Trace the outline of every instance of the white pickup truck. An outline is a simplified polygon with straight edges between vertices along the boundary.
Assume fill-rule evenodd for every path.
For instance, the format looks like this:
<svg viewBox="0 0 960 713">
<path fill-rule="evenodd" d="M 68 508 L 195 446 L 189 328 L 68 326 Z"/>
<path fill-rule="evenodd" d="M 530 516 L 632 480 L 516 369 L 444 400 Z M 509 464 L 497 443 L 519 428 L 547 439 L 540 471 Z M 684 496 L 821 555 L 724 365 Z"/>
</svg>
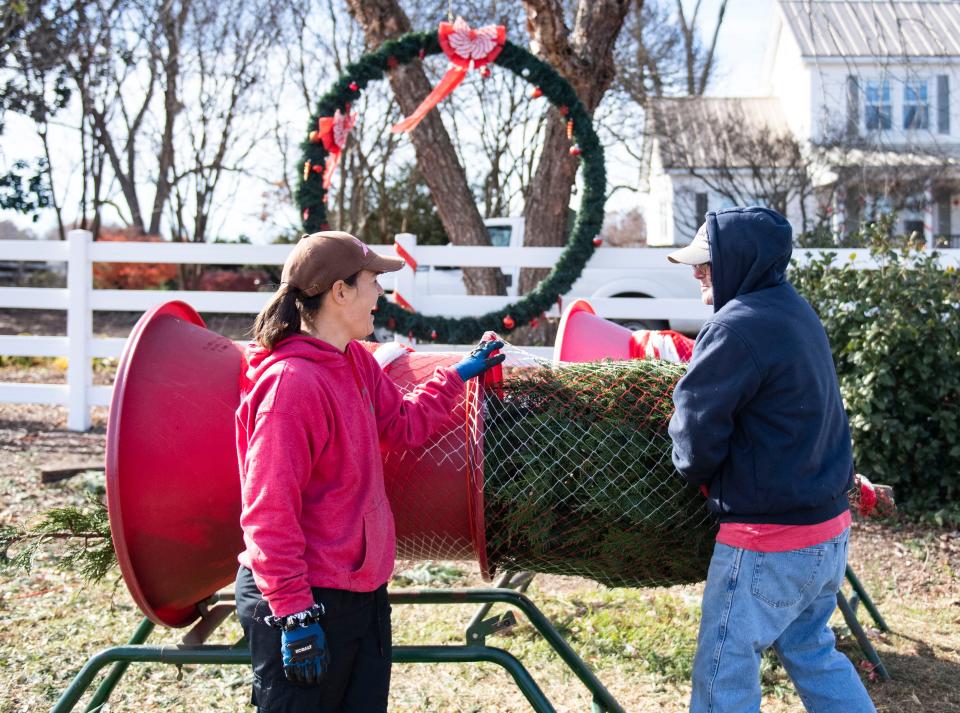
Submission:
<svg viewBox="0 0 960 713">
<path fill-rule="evenodd" d="M 611 318 L 631 329 L 671 329 L 695 335 L 711 312 L 709 307 L 686 304 L 681 311 L 687 313 L 681 318 L 668 316 L 678 308 L 666 302 L 651 313 L 651 304 L 636 309 L 637 299 L 610 309 L 610 303 L 597 302 L 609 298 L 662 298 L 687 301 L 699 299 L 699 288 L 688 267 L 669 263 L 665 256 L 671 249 L 653 248 L 601 248 L 595 253 L 570 291 L 563 296 L 563 304 L 569 304 L 573 299 L 585 298 L 602 306 L 597 310 L 600 315 L 615 313 Z M 460 267 L 429 265 L 419 263 L 416 271 L 414 295 L 465 295 Z M 485 219 L 493 247 L 501 248 L 524 248 L 524 219 L 519 217 Z M 508 297 L 516 297 L 521 264 L 513 264 L 505 251 L 506 259 L 498 263 L 506 277 Z M 510 251 L 514 261 L 518 252 Z M 445 248 L 456 249 L 451 245 Z"/>
</svg>

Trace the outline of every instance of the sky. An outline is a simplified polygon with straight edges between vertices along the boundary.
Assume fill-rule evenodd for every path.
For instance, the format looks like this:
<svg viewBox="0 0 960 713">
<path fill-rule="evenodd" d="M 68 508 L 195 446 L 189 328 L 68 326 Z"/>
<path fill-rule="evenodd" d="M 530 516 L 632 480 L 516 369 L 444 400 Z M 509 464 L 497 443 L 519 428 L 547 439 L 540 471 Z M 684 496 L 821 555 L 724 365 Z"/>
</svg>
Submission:
<svg viewBox="0 0 960 713">
<path fill-rule="evenodd" d="M 757 96 L 761 69 L 770 35 L 770 28 L 773 17 L 774 0 L 729 0 L 723 27 L 718 41 L 717 54 L 720 61 L 718 73 L 711 94 L 719 96 Z M 707 0 L 701 12 L 707 17 L 715 17 L 719 0 Z"/>
<path fill-rule="evenodd" d="M 761 71 L 770 34 L 773 16 L 774 0 L 728 0 L 724 21 L 718 38 L 716 54 L 717 63 L 713 82 L 707 93 L 714 96 L 757 96 L 760 92 Z M 636 162 L 614 147 L 606 152 L 608 174 L 612 185 L 637 183 L 638 166 Z M 606 204 L 607 211 L 623 211 L 638 207 L 643 208 L 644 196 L 630 191 L 615 191 Z M 712 32 L 721 0 L 704 0 L 701 9 L 702 26 Z"/>
<path fill-rule="evenodd" d="M 716 58 L 717 64 L 715 78 L 708 93 L 717 96 L 756 96 L 759 91 L 760 73 L 770 33 L 774 0 L 728 0 L 725 18 L 718 41 Z M 6 131 L 0 138 L 0 168 L 17 158 L 40 155 L 39 143 L 29 122 L 8 114 Z M 607 153 L 607 168 L 613 185 L 618 183 L 635 184 L 638 178 L 636 163 L 627 158 L 625 154 L 618 155 L 616 147 L 612 147 Z M 607 203 L 607 210 L 625 210 L 642 204 L 642 199 L 635 192 L 617 191 Z M 250 222 L 248 216 L 241 216 L 232 225 L 228 216 L 218 231 L 221 235 L 249 233 Z M 703 0 L 701 12 L 704 27 L 712 30 L 720 0 Z M 257 204 L 261 188 L 255 188 L 250 196 L 234 195 L 223 198 L 241 205 Z M 55 224 L 51 214 L 30 227 L 39 234 L 49 232 Z M 0 211 L 0 220 L 13 220 L 23 227 L 30 225 L 29 220 L 12 212 Z M 226 215 L 241 215 L 239 211 Z"/>
</svg>

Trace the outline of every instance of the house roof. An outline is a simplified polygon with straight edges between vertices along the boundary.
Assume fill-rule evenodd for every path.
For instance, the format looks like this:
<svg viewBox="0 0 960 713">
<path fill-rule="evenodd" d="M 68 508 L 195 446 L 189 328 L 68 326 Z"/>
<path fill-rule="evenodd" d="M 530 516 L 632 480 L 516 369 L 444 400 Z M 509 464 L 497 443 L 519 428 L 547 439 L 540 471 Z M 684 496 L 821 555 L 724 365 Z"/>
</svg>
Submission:
<svg viewBox="0 0 960 713">
<path fill-rule="evenodd" d="M 744 156 L 744 147 L 755 146 L 743 137 L 749 134 L 778 137 L 791 135 L 780 101 L 776 98 L 684 97 L 680 98 L 658 98 L 649 100 L 646 107 L 644 147 L 652 149 L 653 142 L 657 144 L 661 163 L 666 170 L 677 169 L 756 166 L 758 156 Z M 649 156 L 645 156 L 644 176 L 649 170 Z"/>
<path fill-rule="evenodd" d="M 780 4 L 786 23 L 796 39 L 804 57 L 931 57 L 960 56 L 960 3 L 955 1 L 845 0 L 781 0 Z"/>
</svg>

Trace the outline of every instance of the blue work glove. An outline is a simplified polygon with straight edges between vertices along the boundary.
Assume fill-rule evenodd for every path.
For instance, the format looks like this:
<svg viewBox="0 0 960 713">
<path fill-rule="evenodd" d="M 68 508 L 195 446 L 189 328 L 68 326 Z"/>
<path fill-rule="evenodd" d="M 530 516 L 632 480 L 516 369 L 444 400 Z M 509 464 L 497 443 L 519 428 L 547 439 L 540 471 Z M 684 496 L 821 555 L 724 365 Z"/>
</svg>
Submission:
<svg viewBox="0 0 960 713">
<path fill-rule="evenodd" d="M 492 341 L 483 341 L 461 361 L 453 366 L 463 381 L 466 381 L 501 363 L 505 360 L 505 355 L 501 354 L 491 357 L 490 353 L 504 347 L 504 341 L 494 340 Z"/>
<path fill-rule="evenodd" d="M 328 667 L 329 657 L 324 633 L 318 621 L 324 611 L 322 606 L 315 605 L 309 609 L 286 617 L 266 617 L 266 624 L 282 628 L 281 641 L 281 653 L 284 672 L 288 680 L 303 684 L 314 685 L 320 682 Z"/>
</svg>

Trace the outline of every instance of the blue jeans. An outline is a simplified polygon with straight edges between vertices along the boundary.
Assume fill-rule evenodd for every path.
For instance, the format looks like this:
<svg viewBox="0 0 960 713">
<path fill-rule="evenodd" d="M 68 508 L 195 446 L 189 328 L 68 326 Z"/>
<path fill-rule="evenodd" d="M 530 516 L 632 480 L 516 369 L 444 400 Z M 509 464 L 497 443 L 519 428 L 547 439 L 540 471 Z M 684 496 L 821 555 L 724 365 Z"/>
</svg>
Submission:
<svg viewBox="0 0 960 713">
<path fill-rule="evenodd" d="M 849 529 L 838 536 L 814 546 L 785 552 L 761 553 L 716 543 L 710 565 L 702 605 L 702 616 L 693 670 L 693 685 L 690 713 L 748 713 L 760 710 L 761 692 L 759 677 L 761 653 L 772 645 L 797 689 L 807 711 L 811 713 L 875 713 L 875 708 L 850 660 L 835 649 L 835 637 L 828 623 L 836 605 L 836 596 L 845 574 Z"/>
</svg>

